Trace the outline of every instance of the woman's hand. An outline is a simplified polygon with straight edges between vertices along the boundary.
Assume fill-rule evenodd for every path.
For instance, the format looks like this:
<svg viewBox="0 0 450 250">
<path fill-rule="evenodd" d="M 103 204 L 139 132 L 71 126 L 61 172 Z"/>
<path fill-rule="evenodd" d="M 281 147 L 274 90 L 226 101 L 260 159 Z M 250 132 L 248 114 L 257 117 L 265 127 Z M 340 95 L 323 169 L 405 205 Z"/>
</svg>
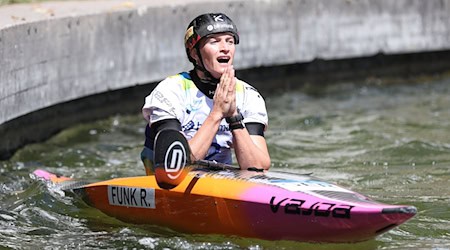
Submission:
<svg viewBox="0 0 450 250">
<path fill-rule="evenodd" d="M 229 65 L 224 71 L 220 79 L 220 83 L 217 85 L 215 93 L 213 100 L 214 100 L 214 104 L 212 112 L 217 112 L 215 113 L 221 114 L 221 118 L 229 117 L 237 115 L 236 100 L 236 86 L 235 71 L 232 65 Z"/>
<path fill-rule="evenodd" d="M 191 151 L 195 159 L 203 159 L 205 158 L 217 132 L 223 118 L 237 115 L 236 98 L 236 81 L 233 66 L 228 66 L 224 71 L 217 86 L 213 99 L 213 106 L 210 113 L 193 138 L 188 141 L 191 148 Z"/>
</svg>

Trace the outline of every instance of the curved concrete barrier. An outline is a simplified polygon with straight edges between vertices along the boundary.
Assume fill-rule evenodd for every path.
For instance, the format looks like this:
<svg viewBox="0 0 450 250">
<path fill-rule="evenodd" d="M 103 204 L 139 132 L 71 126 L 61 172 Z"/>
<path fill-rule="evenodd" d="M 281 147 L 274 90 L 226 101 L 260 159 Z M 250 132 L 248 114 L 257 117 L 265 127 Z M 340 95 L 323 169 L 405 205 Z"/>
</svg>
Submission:
<svg viewBox="0 0 450 250">
<path fill-rule="evenodd" d="M 365 57 L 380 54 L 397 54 L 445 50 L 450 50 L 450 0 L 381 0 L 377 1 L 363 0 L 240 0 L 204 1 L 198 0 L 144 1 L 94 1 L 64 2 L 3 6 L 0 10 L 0 135 L 4 136 L 14 119 L 51 106 L 92 95 L 158 81 L 166 76 L 191 68 L 184 51 L 183 40 L 185 28 L 191 19 L 201 13 L 218 11 L 227 13 L 237 23 L 241 38 L 236 58 L 236 68 L 240 69 L 307 62 L 319 59 L 328 60 Z M 18 145 L 10 135 L 7 140 L 3 140 L 0 150 L 10 151 Z"/>
</svg>

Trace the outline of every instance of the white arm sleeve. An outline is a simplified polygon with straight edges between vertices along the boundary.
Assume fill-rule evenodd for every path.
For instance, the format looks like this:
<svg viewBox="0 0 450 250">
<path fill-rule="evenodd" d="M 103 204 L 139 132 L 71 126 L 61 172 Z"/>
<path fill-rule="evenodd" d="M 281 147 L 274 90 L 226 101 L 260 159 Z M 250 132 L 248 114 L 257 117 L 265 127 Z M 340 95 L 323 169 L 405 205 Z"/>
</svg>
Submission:
<svg viewBox="0 0 450 250">
<path fill-rule="evenodd" d="M 180 117 L 183 113 L 183 105 L 181 96 L 184 92 L 182 91 L 181 86 L 178 82 L 171 78 L 167 78 L 159 83 L 156 87 L 145 99 L 145 103 L 142 109 L 142 113 L 145 119 L 151 124 L 158 121 L 166 119 L 176 119 L 180 120 Z"/>
<path fill-rule="evenodd" d="M 256 89 L 251 86 L 246 84 L 244 89 L 245 93 L 244 101 L 243 106 L 241 109 L 241 113 L 243 114 L 245 123 L 249 123 L 254 122 L 264 124 L 266 130 L 267 129 L 268 123 L 268 117 L 265 102 L 263 97 L 259 93 Z"/>
</svg>

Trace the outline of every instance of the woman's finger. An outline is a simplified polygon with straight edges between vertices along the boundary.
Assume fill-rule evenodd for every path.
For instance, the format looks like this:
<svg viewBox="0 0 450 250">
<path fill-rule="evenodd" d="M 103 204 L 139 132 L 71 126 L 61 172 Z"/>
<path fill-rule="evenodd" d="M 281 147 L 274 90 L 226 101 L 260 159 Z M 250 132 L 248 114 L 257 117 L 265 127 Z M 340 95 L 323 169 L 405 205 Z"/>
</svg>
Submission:
<svg viewBox="0 0 450 250">
<path fill-rule="evenodd" d="M 230 71 L 229 72 L 229 80 L 230 82 L 228 87 L 230 92 L 235 92 L 235 70 L 231 67 Z"/>
<path fill-rule="evenodd" d="M 227 67 L 221 77 L 221 81 L 220 82 L 222 86 L 222 90 L 224 93 L 226 95 L 228 91 L 230 83 L 230 72 L 228 67 Z"/>
</svg>

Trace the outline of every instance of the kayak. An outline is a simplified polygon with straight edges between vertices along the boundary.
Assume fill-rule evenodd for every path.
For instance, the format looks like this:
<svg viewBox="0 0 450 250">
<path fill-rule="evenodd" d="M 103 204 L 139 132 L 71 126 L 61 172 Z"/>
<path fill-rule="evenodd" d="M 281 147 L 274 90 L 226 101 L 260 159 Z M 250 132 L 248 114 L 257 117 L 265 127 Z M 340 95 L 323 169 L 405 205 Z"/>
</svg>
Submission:
<svg viewBox="0 0 450 250">
<path fill-rule="evenodd" d="M 64 191 L 80 197 L 83 201 L 107 215 L 128 223 L 159 225 L 184 233 L 230 235 L 268 240 L 289 240 L 305 242 L 358 242 L 371 239 L 407 221 L 418 212 L 414 206 L 382 204 L 363 195 L 345 188 L 309 175 L 271 171 L 264 172 L 226 168 L 210 168 L 198 165 L 190 167 L 193 168 L 178 185 L 169 190 L 160 188 L 154 176 L 125 177 L 92 183 L 60 176 L 41 169 L 33 171 L 34 176 Z"/>
</svg>

